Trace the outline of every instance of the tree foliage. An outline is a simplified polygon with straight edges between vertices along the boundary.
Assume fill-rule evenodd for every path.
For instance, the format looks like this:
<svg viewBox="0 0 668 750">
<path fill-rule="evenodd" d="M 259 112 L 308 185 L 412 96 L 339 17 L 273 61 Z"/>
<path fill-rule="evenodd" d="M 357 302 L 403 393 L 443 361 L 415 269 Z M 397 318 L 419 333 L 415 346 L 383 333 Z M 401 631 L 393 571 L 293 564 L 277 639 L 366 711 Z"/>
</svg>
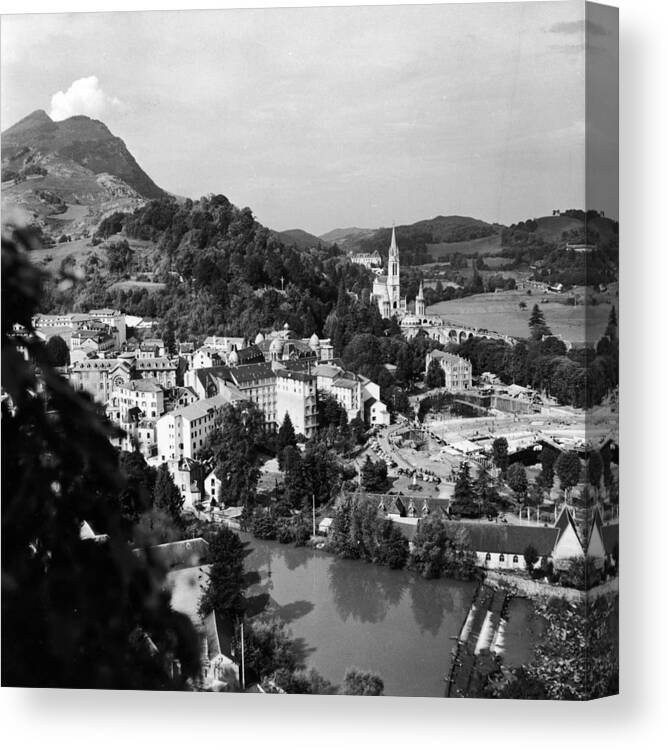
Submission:
<svg viewBox="0 0 668 750">
<path fill-rule="evenodd" d="M 505 472 L 508 466 L 508 440 L 504 437 L 498 437 L 493 440 L 492 449 L 493 461 L 497 468 L 499 468 L 502 473 Z"/>
<path fill-rule="evenodd" d="M 344 695 L 361 696 L 382 696 L 384 689 L 384 682 L 380 676 L 372 672 L 361 670 L 355 667 L 351 667 L 346 672 L 344 676 L 343 690 L 342 691 Z"/>
<path fill-rule="evenodd" d="M 265 438 L 264 417 L 257 407 L 252 402 L 244 401 L 225 405 L 220 416 L 220 423 L 208 436 L 203 451 L 203 455 L 213 457 L 216 474 L 221 481 L 221 495 L 219 499 L 226 505 L 252 505 L 255 499 L 260 472 L 259 465 L 259 452 Z"/>
<path fill-rule="evenodd" d="M 181 523 L 181 513 L 184 501 L 179 490 L 176 486 L 166 464 L 163 464 L 157 469 L 153 491 L 154 506 L 168 514 L 177 525 Z"/>
<path fill-rule="evenodd" d="M 570 451 L 562 452 L 557 459 L 555 463 L 555 471 L 559 479 L 561 488 L 565 491 L 577 485 L 580 479 L 582 468 L 580 457 L 576 451 Z"/>
<path fill-rule="evenodd" d="M 69 348 L 63 338 L 59 335 L 51 336 L 45 345 L 47 358 L 52 366 L 59 367 L 68 366 L 70 363 L 70 353 Z"/>
<path fill-rule="evenodd" d="M 208 574 L 208 580 L 199 604 L 199 610 L 203 617 L 213 611 L 222 616 L 237 617 L 244 612 L 246 605 L 244 593 L 247 586 L 247 582 L 244 570 L 244 561 L 250 552 L 246 543 L 242 542 L 238 534 L 225 526 L 221 526 L 209 542 L 209 552 L 210 566 Z"/>
<path fill-rule="evenodd" d="M 117 498 L 128 482 L 118 468 L 118 456 L 108 440 L 117 433 L 90 398 L 74 390 L 54 371 L 41 346 L 31 338 L 33 315 L 40 309 L 44 276 L 28 260 L 31 237 L 18 231 L 2 240 L 2 419 L 3 429 L 2 452 L 2 598 L 2 683 L 7 686 L 118 689 L 179 689 L 198 671 L 199 649 L 195 632 L 188 618 L 173 611 L 164 588 L 164 572 L 156 562 L 133 554 L 123 527 Z M 106 543 L 80 539 L 80 525 L 94 516 L 110 537 Z M 20 324 L 29 334 L 24 338 L 13 335 L 13 324 Z M 32 359 L 27 363 L 16 347 L 23 345 Z M 171 658 L 179 659 L 181 672 L 171 671 Z"/>
<path fill-rule="evenodd" d="M 437 359 L 432 359 L 429 364 L 425 378 L 425 383 L 428 388 L 442 388 L 445 384 L 445 374 Z"/>
</svg>

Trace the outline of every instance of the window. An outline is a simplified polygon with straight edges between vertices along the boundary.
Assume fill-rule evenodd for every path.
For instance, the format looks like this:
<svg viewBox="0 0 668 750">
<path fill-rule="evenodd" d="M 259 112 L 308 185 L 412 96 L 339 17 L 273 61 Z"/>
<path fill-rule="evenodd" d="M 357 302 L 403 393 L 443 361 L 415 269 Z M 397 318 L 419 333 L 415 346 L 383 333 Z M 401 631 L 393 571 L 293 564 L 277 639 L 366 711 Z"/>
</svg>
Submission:
<svg viewBox="0 0 668 750">
<path fill-rule="evenodd" d="M 505 560 L 505 556 L 502 552 L 499 556 L 499 562 L 504 562 Z"/>
<path fill-rule="evenodd" d="M 514 555 L 513 558 L 513 563 L 517 563 L 519 562 L 518 555 Z"/>
</svg>

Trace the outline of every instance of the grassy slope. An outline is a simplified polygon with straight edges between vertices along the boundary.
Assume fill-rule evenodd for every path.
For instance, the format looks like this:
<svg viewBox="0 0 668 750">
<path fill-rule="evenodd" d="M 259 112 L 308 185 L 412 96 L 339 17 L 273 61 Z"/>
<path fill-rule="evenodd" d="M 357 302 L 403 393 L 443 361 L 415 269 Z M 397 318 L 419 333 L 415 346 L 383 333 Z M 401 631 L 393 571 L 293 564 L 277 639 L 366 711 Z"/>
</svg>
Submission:
<svg viewBox="0 0 668 750">
<path fill-rule="evenodd" d="M 52 272 L 58 272 L 61 263 L 69 254 L 75 258 L 77 266 L 83 266 L 88 256 L 95 252 L 103 263 L 101 273 L 105 274 L 104 263 L 106 256 L 104 243 L 92 247 L 90 239 L 78 239 L 68 243 L 56 244 L 55 246 L 32 251 L 31 258 L 39 265 Z M 142 260 L 152 257 L 155 252 L 155 245 L 149 242 L 134 240 L 128 242 L 135 252 L 137 260 Z M 111 236 L 110 241 L 115 241 L 123 239 L 120 235 Z M 135 286 L 145 284 L 136 281 Z M 149 288 L 156 285 L 146 284 Z M 50 259 L 45 264 L 46 258 Z"/>
<path fill-rule="evenodd" d="M 535 303 L 539 304 L 553 333 L 562 336 L 567 340 L 579 342 L 585 339 L 585 311 L 587 318 L 587 334 L 593 343 L 600 338 L 606 327 L 611 305 L 609 302 L 602 302 L 595 306 L 579 306 L 575 307 L 559 303 L 555 295 L 527 295 L 525 291 L 512 291 L 495 294 L 483 294 L 439 303 L 429 308 L 429 313 L 442 315 L 451 321 L 483 328 L 518 337 L 527 337 L 529 332 L 528 325 L 531 309 Z M 617 300 L 613 293 L 599 296 L 601 300 L 611 299 L 618 308 Z M 519 301 L 524 301 L 527 305 L 527 310 L 519 310 Z M 542 299 L 549 299 L 547 303 L 541 302 Z"/>
</svg>

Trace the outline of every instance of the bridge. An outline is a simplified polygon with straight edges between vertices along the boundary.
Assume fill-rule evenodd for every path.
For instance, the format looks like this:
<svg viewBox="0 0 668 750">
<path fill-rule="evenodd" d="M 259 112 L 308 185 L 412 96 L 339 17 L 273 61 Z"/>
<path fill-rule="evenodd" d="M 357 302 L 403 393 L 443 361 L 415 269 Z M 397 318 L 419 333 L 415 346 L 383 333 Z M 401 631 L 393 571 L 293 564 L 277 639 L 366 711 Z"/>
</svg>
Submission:
<svg viewBox="0 0 668 750">
<path fill-rule="evenodd" d="M 467 339 L 480 338 L 494 340 L 500 340 L 514 346 L 518 340 L 514 337 L 497 332 L 465 325 L 449 321 L 439 316 L 418 316 L 410 314 L 404 317 L 400 322 L 400 326 L 406 338 L 410 339 L 414 337 L 422 330 L 432 338 L 443 344 L 463 344 Z"/>
</svg>

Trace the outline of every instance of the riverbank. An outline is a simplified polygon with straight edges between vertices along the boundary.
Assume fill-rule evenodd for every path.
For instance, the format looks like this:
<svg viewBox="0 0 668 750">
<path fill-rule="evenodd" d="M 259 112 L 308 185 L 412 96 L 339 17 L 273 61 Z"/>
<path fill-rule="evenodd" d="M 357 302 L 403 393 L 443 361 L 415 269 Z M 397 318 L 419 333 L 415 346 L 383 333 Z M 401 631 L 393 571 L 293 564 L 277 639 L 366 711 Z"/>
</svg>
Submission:
<svg viewBox="0 0 668 750">
<path fill-rule="evenodd" d="M 485 583 L 495 588 L 503 588 L 514 595 L 527 597 L 532 599 L 556 597 L 572 603 L 580 603 L 594 600 L 602 596 L 618 593 L 618 578 L 613 578 L 586 591 L 567 587 L 557 586 L 541 581 L 537 581 L 498 571 L 489 571 L 485 575 Z"/>
</svg>

